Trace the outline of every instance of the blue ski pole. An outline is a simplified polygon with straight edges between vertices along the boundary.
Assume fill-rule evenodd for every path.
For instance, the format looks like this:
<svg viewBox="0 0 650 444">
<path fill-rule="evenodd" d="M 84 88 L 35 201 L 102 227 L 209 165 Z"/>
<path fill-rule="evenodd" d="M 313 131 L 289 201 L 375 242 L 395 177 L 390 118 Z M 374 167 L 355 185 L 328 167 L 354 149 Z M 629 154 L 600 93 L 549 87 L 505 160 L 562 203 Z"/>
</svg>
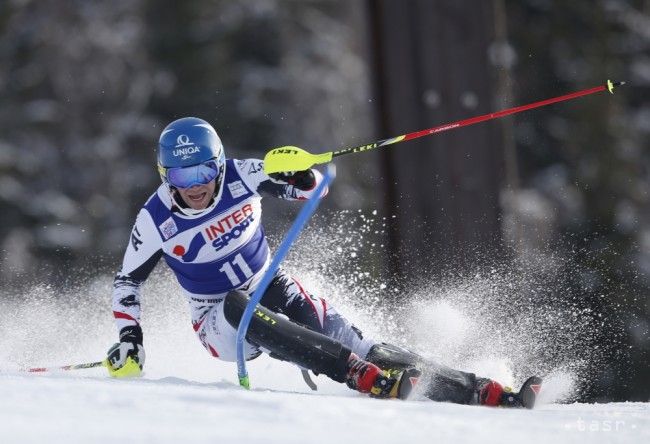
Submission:
<svg viewBox="0 0 650 444">
<path fill-rule="evenodd" d="M 253 294 L 245 309 L 238 327 L 236 340 L 237 352 L 237 364 L 239 381 L 240 385 L 246 388 L 251 388 L 244 355 L 244 344 L 245 336 L 256 306 L 259 302 L 291 246 L 298 236 L 304 226 L 316 209 L 320 201 L 320 196 L 323 191 L 335 177 L 335 167 L 331 163 L 326 170 L 324 177 L 312 196 L 304 205 L 277 251 L 269 267 L 265 273 L 259 285 Z"/>
</svg>

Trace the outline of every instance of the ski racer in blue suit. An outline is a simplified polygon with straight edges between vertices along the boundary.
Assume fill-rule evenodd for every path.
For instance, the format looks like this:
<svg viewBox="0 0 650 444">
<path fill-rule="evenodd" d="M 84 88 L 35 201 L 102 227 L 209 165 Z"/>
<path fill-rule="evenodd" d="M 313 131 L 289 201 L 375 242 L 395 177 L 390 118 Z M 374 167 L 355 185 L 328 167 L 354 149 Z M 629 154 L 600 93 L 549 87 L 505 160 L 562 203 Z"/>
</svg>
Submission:
<svg viewBox="0 0 650 444">
<path fill-rule="evenodd" d="M 224 310 L 226 297 L 233 291 L 249 295 L 253 293 L 270 263 L 270 252 L 261 222 L 263 194 L 290 200 L 303 200 L 311 197 L 323 176 L 315 169 L 289 173 L 265 174 L 261 159 L 226 159 L 221 140 L 212 126 L 201 118 L 185 117 L 171 123 L 161 132 L 158 151 L 158 167 L 162 183 L 146 202 L 138 214 L 129 239 L 121 269 L 114 279 L 112 309 L 119 333 L 119 342 L 109 349 L 106 363 L 110 373 L 115 377 L 139 375 L 145 362 L 143 334 L 140 322 L 140 288 L 162 256 L 174 273 L 189 305 L 192 325 L 201 343 L 213 357 L 228 361 L 236 361 L 236 327 L 227 319 Z M 359 391 L 382 397 L 405 397 L 407 392 L 403 386 L 416 381 L 420 371 L 415 369 L 419 356 L 394 346 L 378 343 L 365 336 L 324 299 L 308 292 L 296 279 L 281 269 L 276 273 L 260 304 L 273 312 L 284 315 L 294 322 L 340 343 L 341 356 L 338 362 L 317 369 Z M 504 391 L 498 383 L 466 373 L 441 367 L 447 374 L 448 382 L 431 398 L 466 403 L 497 404 Z M 282 357 L 282 348 L 267 350 L 270 346 L 253 342 L 247 337 L 245 351 L 247 359 L 253 359 L 263 351 Z M 312 367 L 309 362 L 296 362 L 302 367 Z M 333 366 L 340 366 L 338 370 L 329 370 Z"/>
</svg>

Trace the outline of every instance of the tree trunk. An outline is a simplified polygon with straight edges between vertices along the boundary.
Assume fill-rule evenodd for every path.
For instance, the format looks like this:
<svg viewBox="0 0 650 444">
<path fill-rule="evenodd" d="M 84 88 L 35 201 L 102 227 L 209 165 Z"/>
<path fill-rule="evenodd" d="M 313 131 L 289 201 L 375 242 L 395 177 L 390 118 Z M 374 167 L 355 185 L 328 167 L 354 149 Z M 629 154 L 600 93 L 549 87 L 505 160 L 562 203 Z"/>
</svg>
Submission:
<svg viewBox="0 0 650 444">
<path fill-rule="evenodd" d="M 382 152 L 383 186 L 390 218 L 390 248 L 396 254 L 391 261 L 394 274 L 409 279 L 442 275 L 451 271 L 466 270 L 485 263 L 502 252 L 499 203 L 499 189 L 504 166 L 499 126 L 487 122 L 389 147 Z M 374 46 L 376 95 L 380 106 L 379 121 L 380 137 L 391 137 L 494 111 L 492 71 L 488 56 L 489 45 L 494 40 L 493 9 L 490 3 L 467 0 L 378 0 L 369 2 L 371 42 Z"/>
</svg>

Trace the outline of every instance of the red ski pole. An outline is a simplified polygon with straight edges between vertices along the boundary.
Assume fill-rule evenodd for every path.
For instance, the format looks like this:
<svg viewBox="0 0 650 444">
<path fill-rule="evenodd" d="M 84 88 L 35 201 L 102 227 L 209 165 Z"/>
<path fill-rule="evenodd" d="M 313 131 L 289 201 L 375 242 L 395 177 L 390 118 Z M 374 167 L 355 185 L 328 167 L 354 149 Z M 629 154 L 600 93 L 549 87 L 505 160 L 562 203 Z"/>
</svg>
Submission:
<svg viewBox="0 0 650 444">
<path fill-rule="evenodd" d="M 613 82 L 608 80 L 606 84 L 556 97 L 483 115 L 453 122 L 391 138 L 380 140 L 367 144 L 319 154 L 313 154 L 294 146 L 281 147 L 269 151 L 264 158 L 264 171 L 268 174 L 277 172 L 306 170 L 314 165 L 328 163 L 335 157 L 343 155 L 363 152 L 377 148 L 467 126 L 548 105 L 604 91 L 613 92 L 615 87 L 622 85 L 626 82 Z"/>
<path fill-rule="evenodd" d="M 626 82 L 612 82 L 608 80 L 607 84 L 552 98 L 532 103 L 495 112 L 450 123 L 396 137 L 392 139 L 388 139 L 376 142 L 381 146 L 399 142 L 411 140 L 428 135 L 434 134 L 449 130 L 471 125 L 485 121 L 494 119 L 559 102 L 565 101 L 607 90 L 613 94 L 613 88 L 624 84 Z M 333 152 L 333 157 L 354 152 L 355 148 L 349 148 Z"/>
</svg>

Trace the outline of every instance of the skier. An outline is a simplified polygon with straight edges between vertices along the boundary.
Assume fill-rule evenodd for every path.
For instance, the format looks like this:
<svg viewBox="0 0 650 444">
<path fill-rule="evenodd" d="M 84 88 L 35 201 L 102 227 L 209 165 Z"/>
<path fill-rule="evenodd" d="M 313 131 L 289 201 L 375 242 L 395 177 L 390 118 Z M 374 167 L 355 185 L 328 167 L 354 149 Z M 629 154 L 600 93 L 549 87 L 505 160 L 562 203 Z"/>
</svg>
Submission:
<svg viewBox="0 0 650 444">
<path fill-rule="evenodd" d="M 228 361 L 236 361 L 236 329 L 248 295 L 253 293 L 270 263 L 270 252 L 261 222 L 261 193 L 289 200 L 310 199 L 323 176 L 315 169 L 267 175 L 263 170 L 263 161 L 256 159 L 226 159 L 221 141 L 213 127 L 205 121 L 194 117 L 185 117 L 172 122 L 161 132 L 158 149 L 158 167 L 162 183 L 146 202 L 136 218 L 121 268 L 114 280 L 112 306 L 120 340 L 108 350 L 106 364 L 110 374 L 116 377 L 139 375 L 145 362 L 142 329 L 140 325 L 140 288 L 162 256 L 174 273 L 188 302 L 193 327 L 200 341 L 213 357 Z M 351 388 L 378 397 L 406 398 L 415 382 L 428 375 L 424 394 L 434 400 L 495 406 L 522 403 L 497 382 L 424 361 L 420 356 L 388 344 L 378 343 L 365 336 L 324 299 L 308 292 L 296 279 L 280 269 L 265 292 L 251 325 L 245 346 L 246 359 L 253 359 L 265 351 L 275 358 L 286 360 L 346 384 Z"/>
</svg>

